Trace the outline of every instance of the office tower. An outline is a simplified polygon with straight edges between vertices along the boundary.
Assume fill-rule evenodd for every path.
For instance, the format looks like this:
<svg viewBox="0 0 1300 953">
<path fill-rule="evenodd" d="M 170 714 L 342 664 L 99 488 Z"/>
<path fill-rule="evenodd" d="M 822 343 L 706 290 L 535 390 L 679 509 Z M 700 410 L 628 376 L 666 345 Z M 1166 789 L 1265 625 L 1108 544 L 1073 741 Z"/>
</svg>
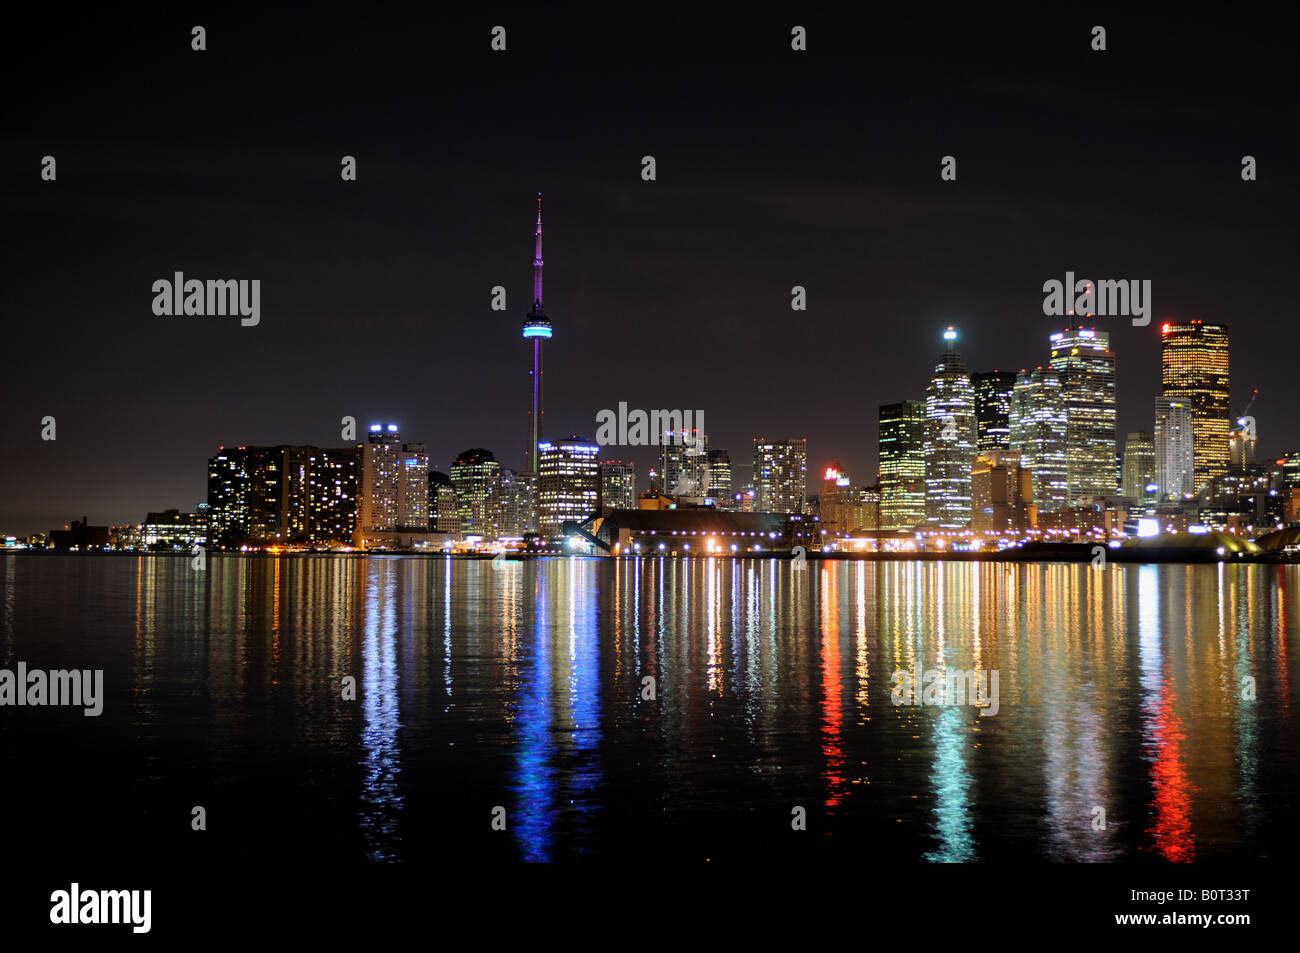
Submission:
<svg viewBox="0 0 1300 953">
<path fill-rule="evenodd" d="M 1182 500 L 1184 496 L 1195 492 L 1195 418 L 1194 409 L 1189 401 L 1163 395 L 1155 400 L 1155 416 L 1154 439 L 1160 500 Z"/>
<path fill-rule="evenodd" d="M 1068 473 L 1066 449 L 1066 413 L 1059 375 L 1056 371 L 1039 367 L 1031 371 L 1023 370 L 1018 373 L 1011 406 L 1011 450 L 1021 453 L 1021 466 L 1032 473 L 1033 501 L 1040 516 L 1065 508 L 1068 503 Z"/>
<path fill-rule="evenodd" d="M 1067 499 L 1070 506 L 1086 506 L 1100 498 L 1115 496 L 1117 483 L 1115 462 L 1116 432 L 1115 357 L 1109 346 L 1109 333 L 1082 326 L 1050 334 L 1050 368 L 1059 375 L 1066 419 L 1065 439 Z"/>
<path fill-rule="evenodd" d="M 358 464 L 359 452 L 357 448 L 326 449 L 322 448 L 308 448 L 307 540 L 313 547 L 354 541 L 358 515 Z"/>
<path fill-rule="evenodd" d="M 992 371 L 972 374 L 972 381 L 975 397 L 977 451 L 982 453 L 991 450 L 1008 449 L 1010 445 L 1010 406 L 1016 378 L 1015 372 Z"/>
<path fill-rule="evenodd" d="M 484 536 L 491 528 L 492 521 L 489 517 L 488 498 L 492 484 L 497 480 L 500 470 L 500 465 L 491 452 L 482 448 L 475 448 L 462 452 L 450 468 L 450 479 L 455 492 L 460 532 L 464 535 Z"/>
<path fill-rule="evenodd" d="M 725 449 L 709 449 L 707 453 L 708 479 L 708 496 L 716 501 L 719 506 L 728 506 L 732 501 L 732 472 L 729 452 Z"/>
<path fill-rule="evenodd" d="M 638 508 L 636 486 L 635 463 L 618 460 L 607 460 L 600 463 L 601 489 L 601 504 L 603 508 L 634 509 Z"/>
<path fill-rule="evenodd" d="M 598 500 L 601 489 L 601 479 L 598 458 L 601 446 L 574 436 L 556 443 L 545 442 L 539 443 L 538 500 L 538 530 L 544 537 L 555 538 L 560 535 L 565 521 L 584 522 L 598 511 Z"/>
<path fill-rule="evenodd" d="M 706 434 L 696 429 L 668 431 L 660 435 L 661 445 L 660 463 L 666 493 L 671 496 L 701 498 L 710 495 L 710 478 L 708 464 L 708 439 Z"/>
<path fill-rule="evenodd" d="M 943 334 L 946 345 L 927 388 L 926 406 L 925 456 L 926 523 L 931 529 L 964 529 L 971 521 L 971 464 L 976 455 L 974 393 L 969 376 L 956 346 L 957 331 L 950 327 Z"/>
<path fill-rule="evenodd" d="M 1033 502 L 1032 474 L 1021 466 L 1021 454 L 1016 451 L 995 450 L 981 453 L 972 464 L 972 530 L 979 533 L 1020 533 L 1036 524 L 1036 508 Z"/>
<path fill-rule="evenodd" d="M 880 528 L 887 530 L 911 530 L 925 522 L 925 444 L 926 406 L 924 401 L 912 400 L 879 406 L 879 456 Z"/>
<path fill-rule="evenodd" d="M 428 493 L 430 513 L 429 531 L 448 535 L 460 533 L 460 519 L 457 508 L 456 493 L 449 476 L 445 473 L 431 469 L 429 473 L 429 486 Z"/>
<path fill-rule="evenodd" d="M 1123 497 L 1141 501 L 1146 494 L 1146 487 L 1157 482 L 1156 459 L 1155 445 L 1151 433 L 1145 431 L 1129 432 L 1125 439 L 1123 455 L 1121 490 Z"/>
<path fill-rule="evenodd" d="M 534 477 L 537 473 L 536 453 L 541 439 L 544 410 L 543 405 L 543 342 L 553 336 L 552 326 L 543 306 L 542 212 L 542 199 L 539 191 L 535 239 L 533 298 L 532 308 L 523 323 L 522 337 L 533 342 L 533 364 L 530 372 L 531 396 L 529 415 L 529 440 L 523 472 L 526 477 Z"/>
<path fill-rule="evenodd" d="M 1161 328 L 1163 396 L 1183 401 L 1190 406 L 1192 415 L 1194 464 L 1193 493 L 1198 493 L 1213 478 L 1226 472 L 1230 459 L 1229 436 L 1230 421 L 1229 400 L 1229 338 L 1227 326 L 1192 321 L 1184 324 L 1166 323 Z"/>
<path fill-rule="evenodd" d="M 753 510 L 757 512 L 786 513 L 803 513 L 806 494 L 806 438 L 771 441 L 761 438 L 754 438 L 753 457 L 753 479 L 755 494 Z"/>
</svg>

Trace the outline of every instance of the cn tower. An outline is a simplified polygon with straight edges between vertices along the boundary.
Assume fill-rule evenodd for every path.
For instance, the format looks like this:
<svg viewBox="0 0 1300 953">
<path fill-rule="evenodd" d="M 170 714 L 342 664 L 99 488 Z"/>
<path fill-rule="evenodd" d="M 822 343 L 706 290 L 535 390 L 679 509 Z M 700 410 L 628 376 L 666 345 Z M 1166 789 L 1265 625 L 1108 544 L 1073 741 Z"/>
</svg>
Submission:
<svg viewBox="0 0 1300 953">
<path fill-rule="evenodd" d="M 539 191 L 535 239 L 534 290 L 532 309 L 523 322 L 522 336 L 533 341 L 532 388 L 532 397 L 529 415 L 529 443 L 525 458 L 524 475 L 535 476 L 537 472 L 537 451 L 541 438 L 541 426 L 543 414 L 543 341 L 552 337 L 552 327 L 543 307 L 543 279 L 541 193 Z"/>
</svg>

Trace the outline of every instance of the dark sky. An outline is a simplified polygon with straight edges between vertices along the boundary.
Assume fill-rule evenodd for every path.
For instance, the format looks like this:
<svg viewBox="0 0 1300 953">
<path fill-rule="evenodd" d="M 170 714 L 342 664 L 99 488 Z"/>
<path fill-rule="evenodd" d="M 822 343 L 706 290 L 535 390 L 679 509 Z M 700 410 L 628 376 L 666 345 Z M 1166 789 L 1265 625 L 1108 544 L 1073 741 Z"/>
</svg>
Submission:
<svg viewBox="0 0 1300 953">
<path fill-rule="evenodd" d="M 1119 431 L 1149 427 L 1159 381 L 1158 322 L 1169 318 L 1230 324 L 1234 405 L 1261 389 L 1255 410 L 1264 454 L 1299 448 L 1293 294 L 1297 246 L 1295 78 L 1288 31 L 1262 17 L 1167 21 L 1098 13 L 998 22 L 1004 15 L 849 21 L 836 12 L 708 21 L 685 9 L 627 6 L 586 21 L 580 12 L 444 14 L 435 20 L 373 6 L 238 14 L 216 5 L 161 13 L 37 14 L 9 21 L 4 52 L 5 146 L 0 157 L 4 411 L 0 418 L 0 534 L 43 531 L 86 513 L 94 524 L 138 523 L 149 509 L 190 508 L 206 494 L 206 459 L 220 444 L 339 443 L 339 417 L 399 423 L 442 470 L 465 448 L 483 446 L 518 468 L 525 443 L 529 350 L 519 331 L 530 293 L 534 193 L 545 192 L 546 304 L 556 330 L 547 355 L 547 436 L 595 435 L 595 412 L 617 406 L 703 409 L 711 442 L 747 464 L 753 437 L 807 436 L 810 475 L 838 457 L 856 481 L 874 482 L 878 404 L 922 396 L 947 324 L 956 324 L 970 369 L 1014 369 L 1046 362 L 1048 334 L 1063 324 L 1042 314 L 1042 282 L 1065 277 L 1151 279 L 1156 317 L 1148 328 L 1102 318 L 1118 358 Z M 261 326 L 244 329 L 235 317 L 155 317 L 151 284 L 180 270 L 189 277 L 261 279 Z M 809 51 L 790 51 L 792 24 L 809 28 Z M 1094 22 L 1108 27 L 1108 51 L 1088 49 Z M 489 51 L 491 26 L 507 26 L 507 53 Z M 340 181 L 342 155 L 358 157 L 358 182 Z M 1240 159 L 1256 155 L 1260 181 L 1241 182 Z M 790 311 L 793 284 L 808 288 L 808 312 Z M 207 27 L 208 51 L 190 50 L 190 26 Z M 957 157 L 957 182 L 939 180 L 941 156 Z M 40 181 L 41 156 L 57 157 L 58 181 Z M 509 312 L 490 310 L 490 289 L 507 287 Z M 659 180 L 642 182 L 640 158 L 655 155 Z M 56 416 L 58 441 L 40 440 L 40 419 Z"/>
</svg>

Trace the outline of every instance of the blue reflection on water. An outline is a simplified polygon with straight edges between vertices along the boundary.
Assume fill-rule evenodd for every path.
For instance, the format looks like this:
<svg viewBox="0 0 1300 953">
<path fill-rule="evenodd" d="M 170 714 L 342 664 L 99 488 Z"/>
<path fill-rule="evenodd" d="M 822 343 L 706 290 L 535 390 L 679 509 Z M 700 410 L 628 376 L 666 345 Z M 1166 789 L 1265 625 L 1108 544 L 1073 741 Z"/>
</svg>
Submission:
<svg viewBox="0 0 1300 953">
<path fill-rule="evenodd" d="M 534 632 L 528 646 L 521 676 L 520 704 L 517 721 L 519 736 L 513 788 L 516 804 L 512 827 L 523 859 L 532 862 L 544 862 L 551 859 L 554 806 L 554 773 L 552 765 L 551 714 L 549 698 L 551 678 L 549 647 L 549 603 L 542 572 L 538 572 L 535 583 Z"/>
<path fill-rule="evenodd" d="M 400 723 L 397 688 L 399 681 L 396 652 L 396 633 L 393 562 L 386 560 L 370 560 L 364 604 L 363 670 L 361 696 L 364 719 L 361 741 L 366 752 L 362 793 L 361 826 L 369 859 L 378 861 L 399 859 L 397 830 L 402 802 L 398 789 L 401 761 L 398 734 Z"/>
</svg>

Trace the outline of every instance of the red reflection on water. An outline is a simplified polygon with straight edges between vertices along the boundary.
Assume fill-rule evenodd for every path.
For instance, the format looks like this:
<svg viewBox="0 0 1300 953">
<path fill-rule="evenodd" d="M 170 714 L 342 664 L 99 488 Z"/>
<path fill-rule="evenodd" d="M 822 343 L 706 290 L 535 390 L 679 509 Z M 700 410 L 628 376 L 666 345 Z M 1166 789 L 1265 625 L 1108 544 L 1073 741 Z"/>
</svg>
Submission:
<svg viewBox="0 0 1300 953">
<path fill-rule="evenodd" d="M 1175 696 L 1170 679 L 1166 678 L 1162 686 L 1153 724 L 1155 757 L 1151 770 L 1154 793 L 1152 802 L 1153 816 L 1147 833 L 1154 843 L 1149 848 L 1170 862 L 1191 862 L 1194 856 L 1194 843 L 1191 833 L 1191 794 L 1193 789 L 1188 779 L 1181 757 L 1181 746 L 1185 739 L 1182 723 L 1174 711 Z"/>
<path fill-rule="evenodd" d="M 831 568 L 823 567 L 821 664 L 822 672 L 822 751 L 826 760 L 825 781 L 827 793 L 826 808 L 841 804 L 845 781 L 843 774 L 843 751 L 840 745 L 843 716 L 840 695 L 840 664 L 837 580 L 838 566 Z"/>
</svg>

